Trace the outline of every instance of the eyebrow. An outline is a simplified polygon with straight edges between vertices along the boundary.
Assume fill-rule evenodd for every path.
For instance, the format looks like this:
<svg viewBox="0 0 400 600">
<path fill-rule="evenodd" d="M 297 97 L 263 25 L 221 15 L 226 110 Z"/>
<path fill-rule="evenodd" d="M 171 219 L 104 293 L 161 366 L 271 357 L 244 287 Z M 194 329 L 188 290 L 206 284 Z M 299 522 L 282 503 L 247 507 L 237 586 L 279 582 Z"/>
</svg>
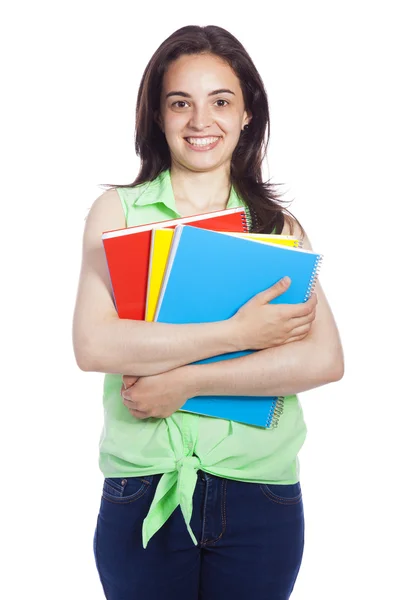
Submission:
<svg viewBox="0 0 400 600">
<path fill-rule="evenodd" d="M 177 96 L 181 96 L 187 98 L 191 98 L 190 94 L 187 93 L 182 91 L 172 91 L 168 93 L 167 93 L 165 97 L 166 98 L 177 95 Z M 234 92 L 228 89 L 219 89 L 213 91 L 208 94 L 208 96 L 211 96 L 220 94 L 225 93 L 229 93 L 235 96 Z"/>
</svg>

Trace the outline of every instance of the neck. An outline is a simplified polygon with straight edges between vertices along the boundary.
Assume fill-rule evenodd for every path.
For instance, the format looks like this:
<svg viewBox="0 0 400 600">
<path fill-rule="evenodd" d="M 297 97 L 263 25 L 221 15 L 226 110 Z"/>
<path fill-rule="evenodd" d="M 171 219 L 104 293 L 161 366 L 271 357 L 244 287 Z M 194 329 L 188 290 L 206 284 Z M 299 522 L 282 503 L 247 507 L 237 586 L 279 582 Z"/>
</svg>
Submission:
<svg viewBox="0 0 400 600">
<path fill-rule="evenodd" d="M 178 165 L 173 162 L 171 166 L 171 181 L 177 210 L 183 216 L 221 210 L 225 209 L 229 199 L 231 187 L 229 168 L 223 165 L 214 170 L 205 172 L 195 172 Z"/>
</svg>

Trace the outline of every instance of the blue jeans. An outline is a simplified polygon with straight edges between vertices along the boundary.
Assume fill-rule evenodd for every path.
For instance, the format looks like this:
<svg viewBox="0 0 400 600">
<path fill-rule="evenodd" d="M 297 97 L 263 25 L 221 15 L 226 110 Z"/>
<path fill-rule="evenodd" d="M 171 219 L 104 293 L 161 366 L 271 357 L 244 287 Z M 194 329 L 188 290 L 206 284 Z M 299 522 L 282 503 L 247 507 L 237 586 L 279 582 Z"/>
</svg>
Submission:
<svg viewBox="0 0 400 600">
<path fill-rule="evenodd" d="M 300 483 L 286 485 L 245 483 L 214 476 L 199 471 L 193 501 L 193 513 L 190 525 L 199 543 L 194 545 L 189 535 L 179 506 L 150 541 L 145 550 L 142 545 L 142 524 L 150 506 L 161 475 L 127 478 L 127 484 L 122 486 L 119 478 L 106 478 L 94 538 L 94 552 L 97 567 L 106 598 L 112 600 L 243 600 L 251 599 L 284 600 L 289 598 L 294 586 L 302 560 L 304 544 L 304 514 Z"/>
</svg>

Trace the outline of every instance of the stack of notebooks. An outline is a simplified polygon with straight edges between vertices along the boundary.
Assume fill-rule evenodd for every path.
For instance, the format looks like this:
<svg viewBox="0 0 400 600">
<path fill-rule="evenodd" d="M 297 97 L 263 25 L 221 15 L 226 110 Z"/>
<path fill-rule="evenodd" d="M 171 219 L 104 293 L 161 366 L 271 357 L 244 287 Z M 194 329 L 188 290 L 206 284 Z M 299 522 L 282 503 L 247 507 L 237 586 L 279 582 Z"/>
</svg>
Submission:
<svg viewBox="0 0 400 600">
<path fill-rule="evenodd" d="M 287 304 L 305 302 L 313 291 L 318 275 L 322 255 L 301 248 L 298 240 L 291 236 L 256 234 L 249 233 L 248 214 L 243 207 L 217 212 L 106 232 L 102 235 L 116 309 L 120 318 L 179 324 L 213 322 L 229 319 L 254 295 L 270 287 L 287 274 L 291 279 L 291 284 L 287 291 L 270 302 Z M 186 401 L 180 410 L 267 428 L 277 427 L 284 404 L 284 398 L 261 396 L 199 396 Z M 196 364 L 236 358 L 254 352 L 250 350 L 211 357 Z"/>
</svg>

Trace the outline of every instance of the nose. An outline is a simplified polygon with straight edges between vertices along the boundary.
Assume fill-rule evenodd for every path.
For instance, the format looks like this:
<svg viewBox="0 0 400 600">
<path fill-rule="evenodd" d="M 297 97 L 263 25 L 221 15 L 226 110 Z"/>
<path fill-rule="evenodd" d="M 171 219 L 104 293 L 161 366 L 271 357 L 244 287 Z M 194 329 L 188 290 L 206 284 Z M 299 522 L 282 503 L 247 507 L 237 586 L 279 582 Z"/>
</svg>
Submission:
<svg viewBox="0 0 400 600">
<path fill-rule="evenodd" d="M 194 108 L 189 124 L 190 127 L 196 130 L 200 131 L 208 127 L 212 124 L 212 116 L 208 106 L 204 106 L 200 107 L 198 106 Z"/>
</svg>

